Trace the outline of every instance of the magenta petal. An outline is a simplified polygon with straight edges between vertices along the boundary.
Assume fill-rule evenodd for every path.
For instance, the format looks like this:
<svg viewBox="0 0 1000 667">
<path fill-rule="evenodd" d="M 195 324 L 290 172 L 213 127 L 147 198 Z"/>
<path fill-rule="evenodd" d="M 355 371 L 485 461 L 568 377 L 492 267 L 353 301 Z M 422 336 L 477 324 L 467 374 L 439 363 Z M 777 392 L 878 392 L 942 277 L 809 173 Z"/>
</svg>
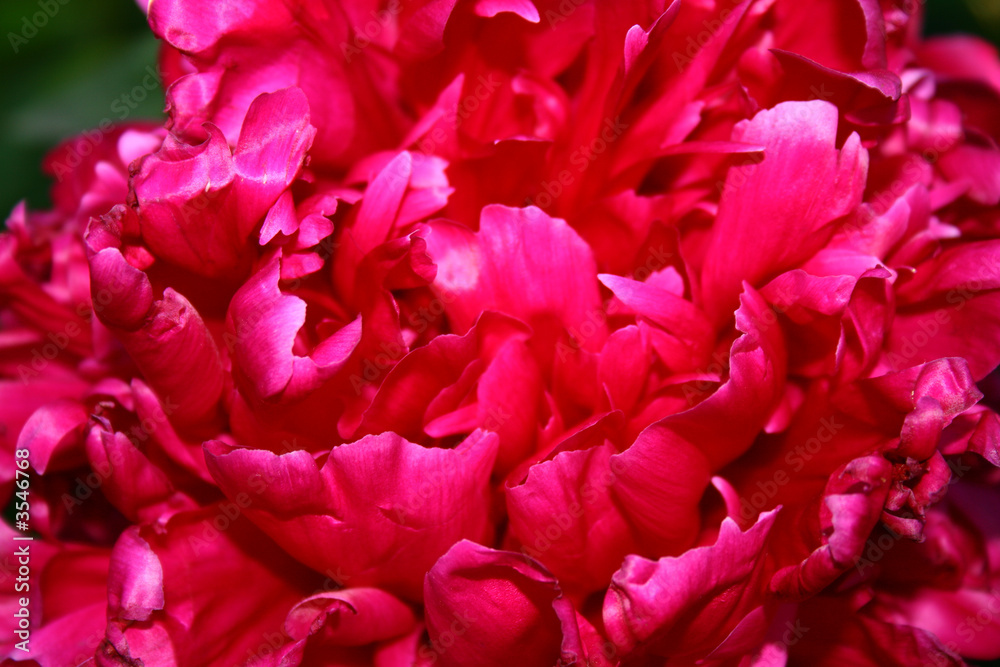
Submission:
<svg viewBox="0 0 1000 667">
<path fill-rule="evenodd" d="M 421 57 L 434 55 L 443 48 L 444 32 L 456 4 L 457 0 L 429 0 L 420 4 L 408 22 L 408 28 L 400 42 L 399 47 L 402 52 L 406 54 Z"/>
<path fill-rule="evenodd" d="M 676 553 L 690 546 L 700 526 L 700 516 L 696 509 L 710 478 L 709 464 L 704 455 L 697 447 L 677 434 L 668 424 L 654 424 L 643 431 L 628 450 L 611 458 L 610 469 L 614 474 L 612 488 L 620 510 L 636 528 L 640 539 L 647 549 L 662 553 Z"/>
<path fill-rule="evenodd" d="M 155 255 L 201 275 L 220 277 L 248 266 L 249 234 L 298 174 L 315 131 L 310 125 L 308 104 L 303 93 L 295 87 L 256 97 L 250 106 L 234 153 L 218 127 L 206 123 L 208 138 L 197 146 L 187 146 L 174 139 L 168 140 L 160 150 L 141 159 L 136 165 L 132 187 L 143 239 Z"/>
<path fill-rule="evenodd" d="M 94 663 L 80 662 L 81 658 L 92 657 L 95 653 L 104 634 L 105 620 L 105 603 L 101 601 L 90 605 L 81 602 L 79 608 L 68 614 L 59 617 L 34 630 L 31 634 L 30 655 L 35 662 L 27 665 L 42 665 L 56 667 L 90 667 Z M 26 663 L 9 663 L 5 660 L 3 664 L 16 664 L 25 665 Z M 15 655 L 22 652 L 16 649 Z"/>
<path fill-rule="evenodd" d="M 125 433 L 108 431 L 99 426 L 93 426 L 86 440 L 86 449 L 90 465 L 102 482 L 102 492 L 115 507 L 133 521 L 152 521 L 181 509 L 193 509 L 196 503 L 182 493 L 177 491 L 167 471 L 155 465 L 139 448 Z"/>
<path fill-rule="evenodd" d="M 289 237 L 297 231 L 300 223 L 294 205 L 294 199 L 290 190 L 286 190 L 276 201 L 267 213 L 261 227 L 259 239 L 260 245 L 266 245 L 279 233 Z"/>
<path fill-rule="evenodd" d="M 161 402 L 148 386 L 137 378 L 131 382 L 136 415 L 140 425 L 141 433 L 152 437 L 152 442 L 172 460 L 201 480 L 211 483 L 212 479 L 206 468 L 200 439 L 193 441 L 183 439 L 171 425 L 170 416 L 176 410 L 173 405 Z"/>
<path fill-rule="evenodd" d="M 139 327 L 151 308 L 154 300 L 152 287 L 146 275 L 128 263 L 117 248 L 106 248 L 93 255 L 90 259 L 92 297 L 95 303 L 103 305 L 97 309 L 99 318 L 109 326 L 132 330 Z"/>
<path fill-rule="evenodd" d="M 404 151 L 389 163 L 372 181 L 368 187 L 362 200 L 356 221 L 352 229 L 352 240 L 358 252 L 363 256 L 389 238 L 389 233 L 394 224 L 412 173 L 413 161 L 410 153 Z"/>
<path fill-rule="evenodd" d="M 951 180 L 969 183 L 968 197 L 976 202 L 988 206 L 996 206 L 1000 201 L 1000 150 L 993 146 L 983 147 L 962 144 L 941 157 L 941 168 Z"/>
<path fill-rule="evenodd" d="M 477 0 L 475 11 L 478 15 L 486 17 L 493 17 L 500 13 L 507 12 L 515 14 L 527 21 L 533 23 L 538 23 L 540 19 L 538 10 L 531 0 Z"/>
<path fill-rule="evenodd" d="M 892 478 L 891 464 L 882 456 L 869 456 L 854 460 L 831 475 L 824 493 L 820 514 L 823 532 L 822 543 L 800 564 L 786 567 L 776 573 L 771 583 L 771 588 L 782 595 L 790 598 L 801 599 L 814 594 L 829 585 L 840 575 L 858 563 L 866 543 L 882 514 Z"/>
<path fill-rule="evenodd" d="M 108 601 L 108 612 L 111 617 L 132 621 L 144 621 L 149 619 L 152 613 L 164 608 L 163 570 L 159 560 L 146 541 L 141 538 L 138 527 L 133 527 L 123 533 L 117 542 L 110 563 Z"/>
<path fill-rule="evenodd" d="M 666 290 L 651 284 L 611 275 L 598 275 L 601 282 L 613 292 L 617 298 L 638 315 L 647 318 L 688 345 L 693 349 L 692 356 L 699 357 L 703 352 L 703 348 L 713 337 L 713 327 L 702 312 L 692 303 Z"/>
<path fill-rule="evenodd" d="M 417 622 L 412 610 L 404 603 L 385 591 L 372 588 L 352 588 L 341 591 L 318 593 L 296 604 L 289 613 L 284 626 L 287 633 L 293 640 L 303 639 L 322 630 L 324 642 L 340 646 L 362 646 L 375 642 L 393 638 L 407 633 Z"/>
<path fill-rule="evenodd" d="M 986 408 L 979 411 L 975 407 L 955 420 L 957 427 L 950 432 L 942 433 L 942 440 L 949 443 L 948 450 L 943 446 L 941 450 L 946 453 L 958 453 L 966 449 L 979 455 L 996 467 L 1000 467 L 1000 414 Z M 958 445 L 957 451 L 952 451 L 950 447 Z"/>
<path fill-rule="evenodd" d="M 30 601 L 34 653 L 19 654 L 13 624 L 0 622 L 0 667 L 589 667 L 871 667 L 1000 659 L 1000 87 L 1000 53 L 982 39 L 922 37 L 920 0 L 138 0 L 163 48 L 142 89 L 166 88 L 166 118 L 101 126 L 62 142 L 42 163 L 54 181 L 49 211 L 15 205 L 0 235 L 0 538 L 32 545 L 30 587 L 12 592 L 23 552 L 0 554 L 0 616 Z"/>
<path fill-rule="evenodd" d="M 943 667 L 965 667 L 966 663 L 957 654 L 958 645 L 953 642 L 945 643 L 945 637 L 936 636 L 915 624 L 905 623 L 891 617 L 880 615 L 870 608 L 857 609 L 857 599 L 848 595 L 822 595 L 801 604 L 796 626 L 800 634 L 799 640 L 789 647 L 790 664 L 806 664 L 830 667 L 849 664 L 861 667 L 907 667 L 911 665 L 933 664 Z"/>
<path fill-rule="evenodd" d="M 465 336 L 445 335 L 437 336 L 428 344 L 406 355 L 389 372 L 364 415 L 357 434 L 373 434 L 391 430 L 407 438 L 418 440 L 425 432 L 425 427 L 430 427 L 427 413 L 435 402 L 441 400 L 442 394 L 452 388 L 468 390 L 469 373 L 473 374 L 481 368 L 479 362 L 487 363 L 510 342 L 522 341 L 528 337 L 529 332 L 523 324 L 514 319 L 493 313 L 486 313 Z M 506 399 L 506 388 L 502 387 L 503 374 L 493 379 L 487 376 L 481 395 L 488 405 L 506 408 L 501 401 Z M 517 352 L 510 350 L 511 361 L 521 361 L 520 372 L 531 374 L 531 370 Z M 492 430 L 507 419 L 493 419 Z M 510 417 L 519 422 L 525 417 L 524 413 L 515 416 L 511 412 Z M 519 427 L 518 423 L 511 423 L 510 428 Z M 520 398 L 529 392 L 522 392 Z"/>
<path fill-rule="evenodd" d="M 11 238 L 0 236 L 0 297 L 16 317 L 27 325 L 42 331 L 57 333 L 76 328 L 78 335 L 71 338 L 67 347 L 73 354 L 85 354 L 89 349 L 91 342 L 91 333 L 85 322 L 66 305 L 60 303 L 49 294 L 18 266 L 13 252 L 17 249 Z"/>
<path fill-rule="evenodd" d="M 496 473 L 502 474 L 512 469 L 534 451 L 539 427 L 539 416 L 542 401 L 543 379 L 529 348 L 521 341 L 515 339 L 503 344 L 479 379 L 476 395 L 477 399 L 475 424 L 499 435 L 499 450 L 496 465 Z"/>
<path fill-rule="evenodd" d="M 764 601 L 768 571 L 765 554 L 777 513 L 763 513 L 754 526 L 743 533 L 732 519 L 723 520 L 717 541 L 713 546 L 694 549 L 678 557 L 668 557 L 655 561 L 630 555 L 614 577 L 605 599 L 603 615 L 608 635 L 623 655 L 657 655 L 694 661 L 705 657 L 724 641 L 745 617 L 761 607 Z"/>
<path fill-rule="evenodd" d="M 273 93 L 260 95 L 250 106 L 232 157 L 235 173 L 234 194 L 238 199 L 237 206 L 238 224 L 242 225 L 241 238 L 247 234 L 297 176 L 316 131 L 309 123 L 309 105 L 304 93 L 299 88 L 287 88 Z"/>
<path fill-rule="evenodd" d="M 673 553 L 688 546 L 698 528 L 699 514 L 695 509 L 708 485 L 711 473 L 740 456 L 750 446 L 781 397 L 784 384 L 785 352 L 775 327 L 766 325 L 764 317 L 771 312 L 759 295 L 749 289 L 743 294 L 741 307 L 737 314 L 737 326 L 746 333 L 734 342 L 730 355 L 730 378 L 723 386 L 693 408 L 667 417 L 645 428 L 628 449 L 612 458 L 611 467 L 617 476 L 613 488 L 621 509 L 659 553 Z"/>
<path fill-rule="evenodd" d="M 137 164 L 132 186 L 138 209 L 143 239 L 155 255 L 198 273 L 220 275 L 238 265 L 239 242 L 230 215 L 215 220 L 215 225 L 207 225 L 205 219 L 212 213 L 216 218 L 226 202 L 235 176 L 230 149 L 221 132 L 213 126 L 208 126 L 209 137 L 200 145 L 191 147 L 166 145 L 157 152 L 141 159 Z"/>
<path fill-rule="evenodd" d="M 1000 345 L 982 345 L 979 340 L 1000 340 L 1000 241 L 969 242 L 947 250 L 922 266 L 914 277 L 899 288 L 899 308 L 888 337 L 885 359 L 891 368 L 903 368 L 943 357 L 964 357 L 968 362 L 973 376 L 978 382 L 1000 364 Z M 971 327 L 979 332 L 979 336 L 968 336 Z M 927 307 L 928 303 L 936 304 L 936 308 Z"/>
<path fill-rule="evenodd" d="M 255 499 L 245 512 L 293 556 L 318 571 L 339 571 L 352 586 L 375 584 L 411 598 L 419 598 L 423 573 L 454 542 L 465 537 L 481 539 L 489 532 L 487 482 L 496 454 L 497 436 L 476 431 L 454 450 L 423 448 L 392 433 L 366 437 L 354 443 L 334 447 L 322 465 L 306 452 L 298 451 L 278 456 L 268 451 L 234 448 L 218 442 L 206 443 L 206 458 L 212 475 L 230 498 L 249 497 Z"/>
<path fill-rule="evenodd" d="M 637 546 L 631 528 L 616 505 L 610 487 L 616 477 L 609 464 L 614 449 L 608 444 L 584 450 L 562 452 L 552 459 L 532 466 L 523 484 L 507 488 L 507 503 L 511 532 L 523 546 L 521 551 L 541 562 L 558 577 L 562 585 L 574 591 L 592 592 L 604 588 L 626 554 L 636 552 Z"/>
<path fill-rule="evenodd" d="M 743 279 L 752 283 L 764 277 L 792 267 L 820 249 L 834 231 L 833 222 L 849 213 L 860 204 L 867 175 L 868 157 L 857 136 L 852 135 L 840 150 L 836 149 L 837 109 L 826 102 L 783 103 L 737 125 L 731 140 L 766 146 L 762 163 L 730 169 L 713 229 L 713 242 L 703 270 L 702 285 L 709 313 L 720 319 L 736 301 Z"/>
<path fill-rule="evenodd" d="M 185 51 L 196 53 L 202 53 L 216 46 L 219 40 L 237 31 L 263 27 L 271 22 L 285 21 L 289 18 L 286 12 L 276 7 L 268 11 L 265 3 L 250 3 L 246 6 L 239 7 L 224 5 L 213 7 L 211 12 L 199 12 L 182 2 L 167 0 L 163 3 L 149 3 L 149 20 L 154 31 L 176 47 Z"/>
<path fill-rule="evenodd" d="M 877 69 L 847 73 L 828 68 L 794 53 L 775 49 L 771 51 L 781 64 L 784 74 L 782 81 L 785 99 L 813 99 L 817 90 L 823 91 L 823 98 L 837 106 L 848 120 L 859 125 L 887 125 L 905 122 L 908 118 L 908 97 L 901 97 L 901 82 L 898 75 L 886 69 Z M 881 19 L 881 11 L 876 6 L 875 13 Z"/>
<path fill-rule="evenodd" d="M 904 419 L 900 435 L 900 453 L 922 461 L 930 457 L 937 447 L 942 432 L 952 421 L 955 416 L 968 410 L 982 398 L 982 394 L 974 384 L 968 367 L 963 360 L 946 359 L 929 363 L 922 368 L 912 393 L 914 408 Z"/>
<path fill-rule="evenodd" d="M 565 599 L 555 578 L 533 560 L 511 552 L 498 551 L 464 540 L 455 544 L 428 572 L 424 586 L 425 616 L 431 645 L 421 652 L 440 664 L 451 667 L 475 664 L 487 667 L 517 664 L 533 667 L 550 667 L 555 664 L 574 664 L 583 654 L 575 612 L 571 604 Z"/>
<path fill-rule="evenodd" d="M 28 449 L 31 466 L 40 474 L 71 469 L 84 463 L 86 458 L 82 446 L 84 431 L 89 418 L 87 412 L 81 404 L 64 400 L 50 403 L 36 410 L 23 426 L 17 441 L 17 449 Z"/>
<path fill-rule="evenodd" d="M 144 664 L 159 667 L 176 667 L 193 664 L 241 665 L 251 653 L 258 650 L 264 636 L 278 635 L 287 612 L 310 589 L 308 572 L 280 551 L 240 515 L 240 507 L 227 501 L 190 512 L 180 513 L 157 525 L 133 526 L 123 533 L 113 550 L 109 575 L 108 625 L 106 638 L 97 656 L 99 666 Z"/>
<path fill-rule="evenodd" d="M 804 55 L 825 65 L 849 71 L 882 67 L 886 66 L 886 28 L 878 0 L 851 0 L 841 3 L 814 8 L 808 8 L 789 0 L 780 0 L 776 3 L 779 18 L 776 39 L 783 47 Z M 823 26 L 823 30 L 816 30 L 816 26 Z"/>
<path fill-rule="evenodd" d="M 627 412 L 634 408 L 642 394 L 647 377 L 650 363 L 646 338 L 638 327 L 628 326 L 616 331 L 610 335 L 601 353 L 598 372 L 612 408 Z"/>
<path fill-rule="evenodd" d="M 853 391 L 842 391 L 835 394 L 834 400 L 840 410 L 868 423 L 882 428 L 886 433 L 900 436 L 897 452 L 920 461 L 927 459 L 936 448 L 941 433 L 956 417 L 972 407 L 982 398 L 967 363 L 962 358 L 944 358 L 857 382 Z"/>
<path fill-rule="evenodd" d="M 466 331 L 484 310 L 495 310 L 514 316 L 534 327 L 549 318 L 556 318 L 566 328 L 594 327 L 594 319 L 604 315 L 595 279 L 596 269 L 591 249 L 563 220 L 550 217 L 539 209 L 532 207 L 517 209 L 491 204 L 482 210 L 479 233 L 473 234 L 446 224 L 434 224 L 427 239 L 428 253 L 439 268 L 434 284 L 457 331 Z M 603 342 L 603 335 L 591 335 L 584 343 L 588 349 Z"/>
<path fill-rule="evenodd" d="M 214 340 L 201 316 L 186 298 L 168 287 L 160 300 L 155 302 L 137 331 L 116 331 L 118 337 L 141 370 L 150 385 L 164 401 L 173 403 L 176 407 L 169 416 L 179 425 L 192 427 L 203 426 L 214 421 L 224 384 L 222 361 Z"/>
<path fill-rule="evenodd" d="M 926 264 L 913 278 L 899 287 L 900 305 L 911 305 L 927 299 L 932 296 L 952 294 L 948 305 L 958 305 L 963 301 L 985 292 L 1000 289 L 1000 241 L 994 240 L 968 243 L 945 250 Z"/>
<path fill-rule="evenodd" d="M 301 397 L 314 390 L 344 367 L 361 340 L 362 329 L 360 317 L 317 345 L 309 356 L 300 356 L 294 352 L 296 338 L 306 319 L 307 303 L 298 297 L 284 294 L 279 287 L 281 264 L 276 258 L 248 280 L 234 296 L 227 314 L 225 340 L 230 347 L 234 366 L 234 376 L 241 391 L 253 402 Z"/>
<path fill-rule="evenodd" d="M 675 19 L 680 8 L 680 2 L 672 1 L 656 19 L 648 30 L 644 30 L 638 25 L 633 25 L 626 34 L 624 47 L 624 73 L 627 81 L 630 76 L 634 81 L 648 70 L 640 65 L 643 58 L 649 62 L 653 60 L 662 42 L 664 35 Z"/>
<path fill-rule="evenodd" d="M 273 262 L 248 281 L 233 298 L 227 317 L 227 341 L 232 341 L 231 347 L 237 380 L 242 376 L 246 378 L 243 388 L 253 398 L 264 399 L 279 395 L 291 381 L 294 359 L 291 350 L 297 333 L 305 321 L 306 303 L 297 297 L 283 295 L 278 286 L 280 268 L 278 262 Z"/>
</svg>

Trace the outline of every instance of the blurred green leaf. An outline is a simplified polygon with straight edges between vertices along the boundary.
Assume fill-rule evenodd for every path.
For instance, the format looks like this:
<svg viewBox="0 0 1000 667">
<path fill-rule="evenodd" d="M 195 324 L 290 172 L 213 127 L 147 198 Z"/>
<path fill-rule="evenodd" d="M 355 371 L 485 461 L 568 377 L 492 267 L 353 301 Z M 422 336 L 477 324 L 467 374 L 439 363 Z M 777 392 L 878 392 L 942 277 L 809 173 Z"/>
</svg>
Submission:
<svg viewBox="0 0 1000 667">
<path fill-rule="evenodd" d="M 120 115 L 112 107 L 116 99 L 141 85 L 149 67 L 155 67 L 158 45 L 137 5 L 131 0 L 61 0 L 46 0 L 52 16 L 44 14 L 37 0 L 5 0 L 0 7 L 3 42 L 0 46 L 0 67 L 4 73 L 0 109 L 0 207 L 5 215 L 19 201 L 26 198 L 32 208 L 47 208 L 49 181 L 39 168 L 44 154 L 62 140 L 101 123 L 106 117 L 117 121 Z M 128 120 L 162 117 L 163 93 L 157 88 L 129 113 Z M 34 33 L 25 25 L 40 25 Z M 20 36 L 31 36 L 22 43 Z"/>
</svg>

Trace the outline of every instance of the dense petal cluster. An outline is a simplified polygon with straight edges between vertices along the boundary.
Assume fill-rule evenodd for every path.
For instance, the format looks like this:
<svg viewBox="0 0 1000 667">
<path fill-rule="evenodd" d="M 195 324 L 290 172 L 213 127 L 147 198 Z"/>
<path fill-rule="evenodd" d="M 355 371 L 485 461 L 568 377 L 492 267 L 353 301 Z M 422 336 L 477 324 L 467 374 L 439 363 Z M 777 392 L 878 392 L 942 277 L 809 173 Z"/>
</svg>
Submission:
<svg viewBox="0 0 1000 667">
<path fill-rule="evenodd" d="M 30 626 L 2 630 L 0 657 L 42 667 L 574 666 L 721 667 L 951 665 L 1000 657 L 1000 61 L 992 48 L 970 37 L 921 38 L 922 3 L 901 0 L 151 0 L 146 13 L 162 48 L 166 125 L 131 124 L 67 141 L 45 163 L 55 179 L 52 211 L 14 210 L 0 239 L 0 494 L 16 521 L 3 535 L 32 531 L 32 574 L 17 594 L 13 567 L 1 572 L 3 616 L 30 608 Z"/>
</svg>

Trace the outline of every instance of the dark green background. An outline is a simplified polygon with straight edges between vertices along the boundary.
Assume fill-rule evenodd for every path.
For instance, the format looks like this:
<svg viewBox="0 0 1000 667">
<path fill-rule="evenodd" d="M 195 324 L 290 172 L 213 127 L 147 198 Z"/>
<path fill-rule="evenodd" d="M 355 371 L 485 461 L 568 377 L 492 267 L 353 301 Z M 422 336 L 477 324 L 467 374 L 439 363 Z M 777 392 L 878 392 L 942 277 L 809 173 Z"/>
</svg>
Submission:
<svg viewBox="0 0 1000 667">
<path fill-rule="evenodd" d="M 146 67 L 155 63 L 158 46 L 138 6 L 130 0 L 63 0 L 67 4 L 59 5 L 57 0 L 43 0 L 59 9 L 15 55 L 9 33 L 22 34 L 25 19 L 41 11 L 37 0 L 2 0 L 0 7 L 0 69 L 3 73 L 0 97 L 0 214 L 3 218 L 19 200 L 26 198 L 32 207 L 47 207 L 48 180 L 40 171 L 41 157 L 57 142 L 83 130 L 96 127 L 106 118 L 117 120 L 120 115 L 112 106 L 117 98 L 142 82 Z M 162 91 L 155 91 L 129 114 L 128 120 L 159 117 L 163 108 Z"/>
</svg>

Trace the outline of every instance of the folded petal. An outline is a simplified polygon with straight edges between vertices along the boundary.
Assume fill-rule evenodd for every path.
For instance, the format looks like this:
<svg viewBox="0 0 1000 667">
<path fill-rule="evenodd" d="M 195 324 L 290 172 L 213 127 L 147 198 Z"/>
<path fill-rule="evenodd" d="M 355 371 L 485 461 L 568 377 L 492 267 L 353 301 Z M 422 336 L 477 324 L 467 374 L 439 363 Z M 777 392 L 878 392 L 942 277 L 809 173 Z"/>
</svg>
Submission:
<svg viewBox="0 0 1000 667">
<path fill-rule="evenodd" d="M 963 357 L 968 361 L 973 377 L 980 380 L 1000 364 L 1000 356 L 996 342 L 1000 337 L 1000 320 L 997 316 L 1000 290 L 1000 241 L 982 241 L 966 243 L 947 250 L 922 266 L 913 278 L 899 288 L 899 307 L 886 344 L 886 362 L 895 369 L 943 357 Z"/>
<path fill-rule="evenodd" d="M 17 449 L 28 449 L 31 466 L 42 475 L 48 470 L 53 471 L 71 469 L 83 463 L 85 459 L 84 451 L 80 446 L 89 416 L 83 405 L 75 402 L 62 400 L 50 403 L 36 410 L 22 428 L 17 443 Z"/>
<path fill-rule="evenodd" d="M 776 573 L 771 583 L 771 588 L 782 595 L 792 598 L 805 598 L 822 590 L 842 574 L 859 563 L 866 543 L 882 514 L 892 478 L 892 465 L 882 456 L 869 456 L 854 460 L 830 476 L 820 509 L 821 533 L 818 537 L 821 543 L 802 563 L 784 568 Z"/>
<path fill-rule="evenodd" d="M 689 546 L 699 523 L 699 515 L 695 509 L 713 471 L 740 456 L 751 444 L 780 398 L 784 380 L 785 352 L 775 327 L 766 325 L 765 315 L 773 315 L 759 295 L 748 289 L 742 297 L 743 304 L 737 314 L 737 324 L 745 334 L 734 342 L 730 354 L 730 378 L 717 391 L 691 409 L 671 415 L 645 428 L 628 449 L 612 458 L 611 465 L 617 475 L 613 488 L 619 506 L 657 553 L 673 553 Z"/>
<path fill-rule="evenodd" d="M 96 664 L 105 667 L 132 664 L 167 667 L 195 664 L 240 664 L 259 647 L 270 633 L 279 634 L 286 614 L 313 584 L 313 576 L 278 549 L 247 521 L 238 505 L 227 501 L 192 512 L 179 513 L 159 526 L 133 526 L 122 534 L 112 553 L 109 582 L 107 635 L 96 655 Z"/>
<path fill-rule="evenodd" d="M 345 646 L 360 646 L 402 635 L 411 629 L 416 621 L 412 611 L 407 605 L 382 590 L 370 588 L 352 588 L 347 590 L 316 594 L 298 603 L 291 609 L 285 622 L 285 629 L 292 639 L 303 639 L 322 627 L 324 631 L 323 641 Z"/>
<path fill-rule="evenodd" d="M 478 234 L 444 223 L 433 223 L 428 238 L 428 252 L 439 270 L 434 285 L 456 330 L 465 332 L 484 310 L 495 310 L 515 317 L 534 327 L 548 327 L 547 319 L 554 319 L 567 328 L 593 327 L 594 314 L 603 312 L 595 278 L 596 270 L 591 250 L 563 220 L 550 217 L 535 207 L 516 209 L 492 204 L 482 210 Z M 603 342 L 603 335 L 593 335 L 584 342 L 588 349 Z"/>
<path fill-rule="evenodd" d="M 490 666 L 508 665 L 513 661 L 531 666 L 548 667 L 554 664 L 574 664 L 583 654 L 575 611 L 564 597 L 556 579 L 532 559 L 510 552 L 498 551 L 464 540 L 457 543 L 439 559 L 428 573 L 424 584 L 425 616 L 430 644 L 421 651 L 423 657 L 447 666 L 475 664 Z"/>
<path fill-rule="evenodd" d="M 604 588 L 626 554 L 635 552 L 638 545 L 632 529 L 616 505 L 610 489 L 616 475 L 609 462 L 615 450 L 608 444 L 583 450 L 561 452 L 551 459 L 532 466 L 522 484 L 508 487 L 506 495 L 511 532 L 523 546 L 521 551 L 544 564 L 568 590 L 590 592 Z"/>
<path fill-rule="evenodd" d="M 532 450 L 537 430 L 537 415 L 541 398 L 541 378 L 535 362 L 523 342 L 528 336 L 528 329 L 516 320 L 494 313 L 487 313 L 463 336 L 441 335 L 406 355 L 389 371 L 363 416 L 357 435 L 373 434 L 391 430 L 415 441 L 427 435 L 438 437 L 467 433 L 478 427 L 497 433 L 501 438 L 497 466 L 506 472 Z"/>
<path fill-rule="evenodd" d="M 206 443 L 206 458 L 211 474 L 230 498 L 251 498 L 246 514 L 288 552 L 317 571 L 341 571 L 352 586 L 377 585 L 411 599 L 419 599 L 423 574 L 455 541 L 464 538 L 484 539 L 492 529 L 488 522 L 489 500 L 486 483 L 496 455 L 497 436 L 476 431 L 454 450 L 423 448 L 393 433 L 368 436 L 356 442 L 336 447 L 322 461 L 301 450 L 279 456 L 268 451 L 237 448 L 218 442 Z"/>
<path fill-rule="evenodd" d="M 279 259 L 274 259 L 250 278 L 234 296 L 227 313 L 225 341 L 230 348 L 233 360 L 233 373 L 239 388 L 252 404 L 267 401 L 276 402 L 283 397 L 290 399 L 298 398 L 314 390 L 344 367 L 361 340 L 362 323 L 360 318 L 336 331 L 320 343 L 307 355 L 297 354 L 296 341 L 300 330 L 306 322 L 307 303 L 298 296 L 284 294 L 280 288 L 281 268 Z"/>
<path fill-rule="evenodd" d="M 792 267 L 820 249 L 833 233 L 835 220 L 850 213 L 860 204 L 867 176 L 868 156 L 856 136 L 849 137 L 842 149 L 836 149 L 837 109 L 825 101 L 783 103 L 737 125 L 731 140 L 763 145 L 765 149 L 764 161 L 731 169 L 727 177 L 713 230 L 713 241 L 701 276 L 705 310 L 718 320 L 734 305 L 743 280 L 751 283 Z"/>
<path fill-rule="evenodd" d="M 132 191 L 140 221 L 142 238 L 156 256 L 201 275 L 218 278 L 234 271 L 245 271 L 249 266 L 250 233 L 282 193 L 297 176 L 315 132 L 309 122 L 308 102 L 300 89 L 289 88 L 260 95 L 250 105 L 234 152 L 217 126 L 206 124 L 208 136 L 201 144 L 190 146 L 172 140 L 137 164 L 132 182 Z"/>
<path fill-rule="evenodd" d="M 772 512 L 761 516 L 753 527 L 743 533 L 732 519 L 724 519 L 715 545 L 690 550 L 679 557 L 668 557 L 655 561 L 636 556 L 627 557 L 621 569 L 615 574 L 604 602 L 603 616 L 608 635 L 623 656 L 654 656 L 668 657 L 682 665 L 708 656 L 749 615 L 765 603 L 770 568 L 766 554 L 776 513 Z"/>
</svg>

